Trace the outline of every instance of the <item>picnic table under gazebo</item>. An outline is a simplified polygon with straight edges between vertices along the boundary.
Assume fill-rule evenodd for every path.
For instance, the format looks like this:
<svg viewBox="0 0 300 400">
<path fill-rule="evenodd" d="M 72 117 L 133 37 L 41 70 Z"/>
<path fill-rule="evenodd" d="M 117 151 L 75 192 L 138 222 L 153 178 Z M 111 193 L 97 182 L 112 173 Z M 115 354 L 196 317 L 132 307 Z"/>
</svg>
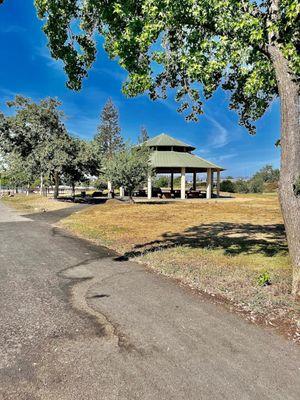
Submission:
<svg viewBox="0 0 300 400">
<path fill-rule="evenodd" d="M 185 199 L 192 191 L 197 192 L 196 184 L 197 180 L 197 173 L 205 173 L 207 178 L 206 181 L 206 198 L 210 199 L 212 196 L 214 177 L 214 173 L 216 173 L 216 193 L 218 197 L 220 194 L 220 172 L 225 169 L 211 162 L 199 157 L 192 153 L 196 148 L 172 137 L 166 134 L 161 134 L 150 139 L 144 143 L 151 151 L 151 163 L 155 174 L 170 174 L 171 178 L 171 187 L 170 194 L 175 194 L 174 187 L 174 174 L 181 174 L 180 184 L 180 198 Z M 153 177 L 148 177 L 147 194 L 148 199 L 152 199 L 153 191 L 152 183 Z M 193 184 L 191 189 L 188 193 L 186 190 L 186 174 L 192 174 L 193 178 Z"/>
</svg>

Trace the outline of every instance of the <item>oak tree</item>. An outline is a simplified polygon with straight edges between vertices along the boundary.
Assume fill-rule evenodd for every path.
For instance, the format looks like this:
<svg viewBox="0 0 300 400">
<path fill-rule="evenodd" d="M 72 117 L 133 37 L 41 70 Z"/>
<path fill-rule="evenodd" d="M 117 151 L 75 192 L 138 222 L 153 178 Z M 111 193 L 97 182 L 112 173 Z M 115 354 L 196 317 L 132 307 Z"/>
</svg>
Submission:
<svg viewBox="0 0 300 400">
<path fill-rule="evenodd" d="M 60 179 L 65 167 L 69 165 L 72 154 L 72 140 L 67 131 L 62 121 L 63 114 L 58 107 L 62 104 L 55 99 L 50 98 L 44 99 L 39 102 L 35 102 L 28 98 L 18 95 L 14 99 L 6 104 L 15 112 L 11 115 L 6 116 L 0 112 L 0 148 L 4 153 L 9 154 L 13 153 L 17 155 L 21 165 L 26 166 L 27 175 L 29 180 L 28 185 L 33 182 L 37 175 L 47 175 L 51 177 L 54 182 L 55 187 L 54 192 L 54 197 L 57 198 Z"/>
<path fill-rule="evenodd" d="M 290 255 L 294 267 L 293 284 L 293 293 L 298 296 L 300 289 L 300 198 L 296 189 L 300 178 L 299 87 L 300 56 L 299 51 L 299 21 L 300 5 L 299 0 L 112 0 L 35 0 L 39 16 L 45 19 L 44 31 L 48 37 L 52 56 L 64 62 L 70 88 L 78 90 L 84 78 L 96 57 L 96 34 L 100 33 L 105 38 L 105 47 L 111 58 L 117 58 L 120 64 L 130 74 L 122 90 L 131 97 L 147 91 L 152 99 L 166 98 L 169 88 L 176 90 L 176 100 L 180 102 L 179 111 L 190 110 L 186 118 L 195 119 L 202 111 L 202 101 L 212 96 L 219 86 L 230 93 L 230 107 L 238 113 L 241 122 L 251 133 L 255 132 L 254 122 L 263 115 L 269 105 L 277 96 L 281 100 L 281 163 L 280 196 Z"/>
</svg>

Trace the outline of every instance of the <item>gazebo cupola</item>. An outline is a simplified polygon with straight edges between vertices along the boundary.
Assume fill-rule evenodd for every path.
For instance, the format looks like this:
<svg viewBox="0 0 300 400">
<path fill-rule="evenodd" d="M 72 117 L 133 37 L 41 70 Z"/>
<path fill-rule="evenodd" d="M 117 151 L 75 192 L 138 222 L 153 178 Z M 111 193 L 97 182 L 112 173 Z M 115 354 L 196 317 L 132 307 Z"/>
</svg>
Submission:
<svg viewBox="0 0 300 400">
<path fill-rule="evenodd" d="M 151 150 L 156 151 L 168 151 L 184 152 L 191 153 L 191 151 L 195 150 L 195 147 L 194 147 L 176 139 L 175 139 L 168 135 L 163 133 L 155 137 L 150 139 L 145 143 L 148 148 L 149 146 Z"/>
<path fill-rule="evenodd" d="M 196 189 L 196 185 L 197 173 L 207 173 L 207 184 L 206 197 L 211 199 L 212 193 L 214 171 L 217 173 L 217 195 L 219 195 L 220 181 L 220 172 L 224 170 L 223 168 L 199 157 L 191 153 L 196 148 L 165 134 L 161 134 L 146 141 L 145 145 L 151 149 L 151 163 L 156 173 L 171 174 L 171 192 L 174 190 L 173 185 L 174 173 L 178 173 L 181 174 L 181 197 L 182 199 L 186 198 L 186 173 L 193 173 L 193 189 Z M 148 198 L 151 199 L 152 195 L 152 181 L 150 177 L 148 180 Z"/>
</svg>

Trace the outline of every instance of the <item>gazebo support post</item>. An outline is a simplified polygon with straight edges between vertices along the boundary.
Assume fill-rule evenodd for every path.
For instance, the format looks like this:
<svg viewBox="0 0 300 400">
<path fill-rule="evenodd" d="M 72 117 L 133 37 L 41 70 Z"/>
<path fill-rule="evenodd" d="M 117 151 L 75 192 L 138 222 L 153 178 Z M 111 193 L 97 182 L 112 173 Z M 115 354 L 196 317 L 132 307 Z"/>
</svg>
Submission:
<svg viewBox="0 0 300 400">
<path fill-rule="evenodd" d="M 111 198 L 112 196 L 112 185 L 111 181 L 108 181 L 107 184 L 108 194 L 108 198 Z"/>
<path fill-rule="evenodd" d="M 120 194 L 120 198 L 123 198 L 125 194 L 124 188 L 122 185 L 119 189 Z"/>
<path fill-rule="evenodd" d="M 147 192 L 147 196 L 150 201 L 152 197 L 152 179 L 150 175 L 149 174 L 148 179 Z"/>
<path fill-rule="evenodd" d="M 208 168 L 207 171 L 207 180 L 206 197 L 207 199 L 211 199 L 212 191 L 212 173 L 211 168 Z"/>
<path fill-rule="evenodd" d="M 197 173 L 195 172 L 193 172 L 193 190 L 196 191 L 196 185 L 197 177 Z"/>
<path fill-rule="evenodd" d="M 174 174 L 175 173 L 171 172 L 171 179 L 170 183 L 171 193 L 173 192 L 174 188 Z"/>
<path fill-rule="evenodd" d="M 185 189 L 186 183 L 185 172 L 185 168 L 183 168 L 185 167 L 181 168 L 181 199 L 185 199 Z"/>
<path fill-rule="evenodd" d="M 217 173 L 217 197 L 220 197 L 220 170 L 218 170 Z"/>
</svg>

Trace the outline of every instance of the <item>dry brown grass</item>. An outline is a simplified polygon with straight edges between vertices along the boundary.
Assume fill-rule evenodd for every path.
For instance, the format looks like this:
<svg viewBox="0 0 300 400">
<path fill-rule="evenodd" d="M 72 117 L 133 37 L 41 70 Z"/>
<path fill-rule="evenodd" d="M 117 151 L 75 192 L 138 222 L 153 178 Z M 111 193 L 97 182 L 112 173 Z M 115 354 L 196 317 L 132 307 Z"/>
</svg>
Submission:
<svg viewBox="0 0 300 400">
<path fill-rule="evenodd" d="M 5 203 L 24 213 L 36 213 L 44 211 L 53 211 L 69 207 L 74 205 L 72 203 L 62 202 L 55 200 L 51 197 L 44 197 L 37 194 L 31 194 L 27 196 L 23 194 L 18 194 L 12 197 L 4 196 L 1 200 Z"/>
<path fill-rule="evenodd" d="M 211 224 L 229 223 L 237 227 L 242 224 L 253 224 L 259 231 L 260 225 L 275 225 L 282 224 L 282 219 L 279 208 L 277 197 L 273 196 L 249 197 L 244 197 L 233 199 L 205 201 L 206 200 L 154 204 L 128 204 L 115 201 L 110 201 L 103 205 L 90 208 L 82 213 L 77 214 L 66 220 L 65 224 L 76 229 L 90 230 L 93 239 L 97 238 L 102 242 L 106 242 L 120 252 L 130 251 L 138 245 L 143 245 L 148 242 L 165 239 L 167 235 L 182 234 L 187 235 L 189 229 L 208 226 L 208 231 Z"/>
<path fill-rule="evenodd" d="M 290 293 L 291 283 L 291 268 L 288 257 L 287 248 L 278 200 L 275 194 L 268 195 L 239 195 L 234 199 L 173 202 L 166 204 L 128 204 L 115 201 L 110 201 L 103 205 L 95 206 L 69 217 L 63 221 L 64 226 L 79 235 L 108 246 L 129 257 L 134 257 L 159 273 L 175 278 L 193 287 L 216 296 L 221 296 L 243 309 L 253 314 L 262 316 L 273 325 L 279 320 L 286 319 L 295 327 L 297 315 L 296 305 Z M 272 285 L 263 287 L 258 285 L 258 276 L 266 270 L 270 275 Z"/>
</svg>

